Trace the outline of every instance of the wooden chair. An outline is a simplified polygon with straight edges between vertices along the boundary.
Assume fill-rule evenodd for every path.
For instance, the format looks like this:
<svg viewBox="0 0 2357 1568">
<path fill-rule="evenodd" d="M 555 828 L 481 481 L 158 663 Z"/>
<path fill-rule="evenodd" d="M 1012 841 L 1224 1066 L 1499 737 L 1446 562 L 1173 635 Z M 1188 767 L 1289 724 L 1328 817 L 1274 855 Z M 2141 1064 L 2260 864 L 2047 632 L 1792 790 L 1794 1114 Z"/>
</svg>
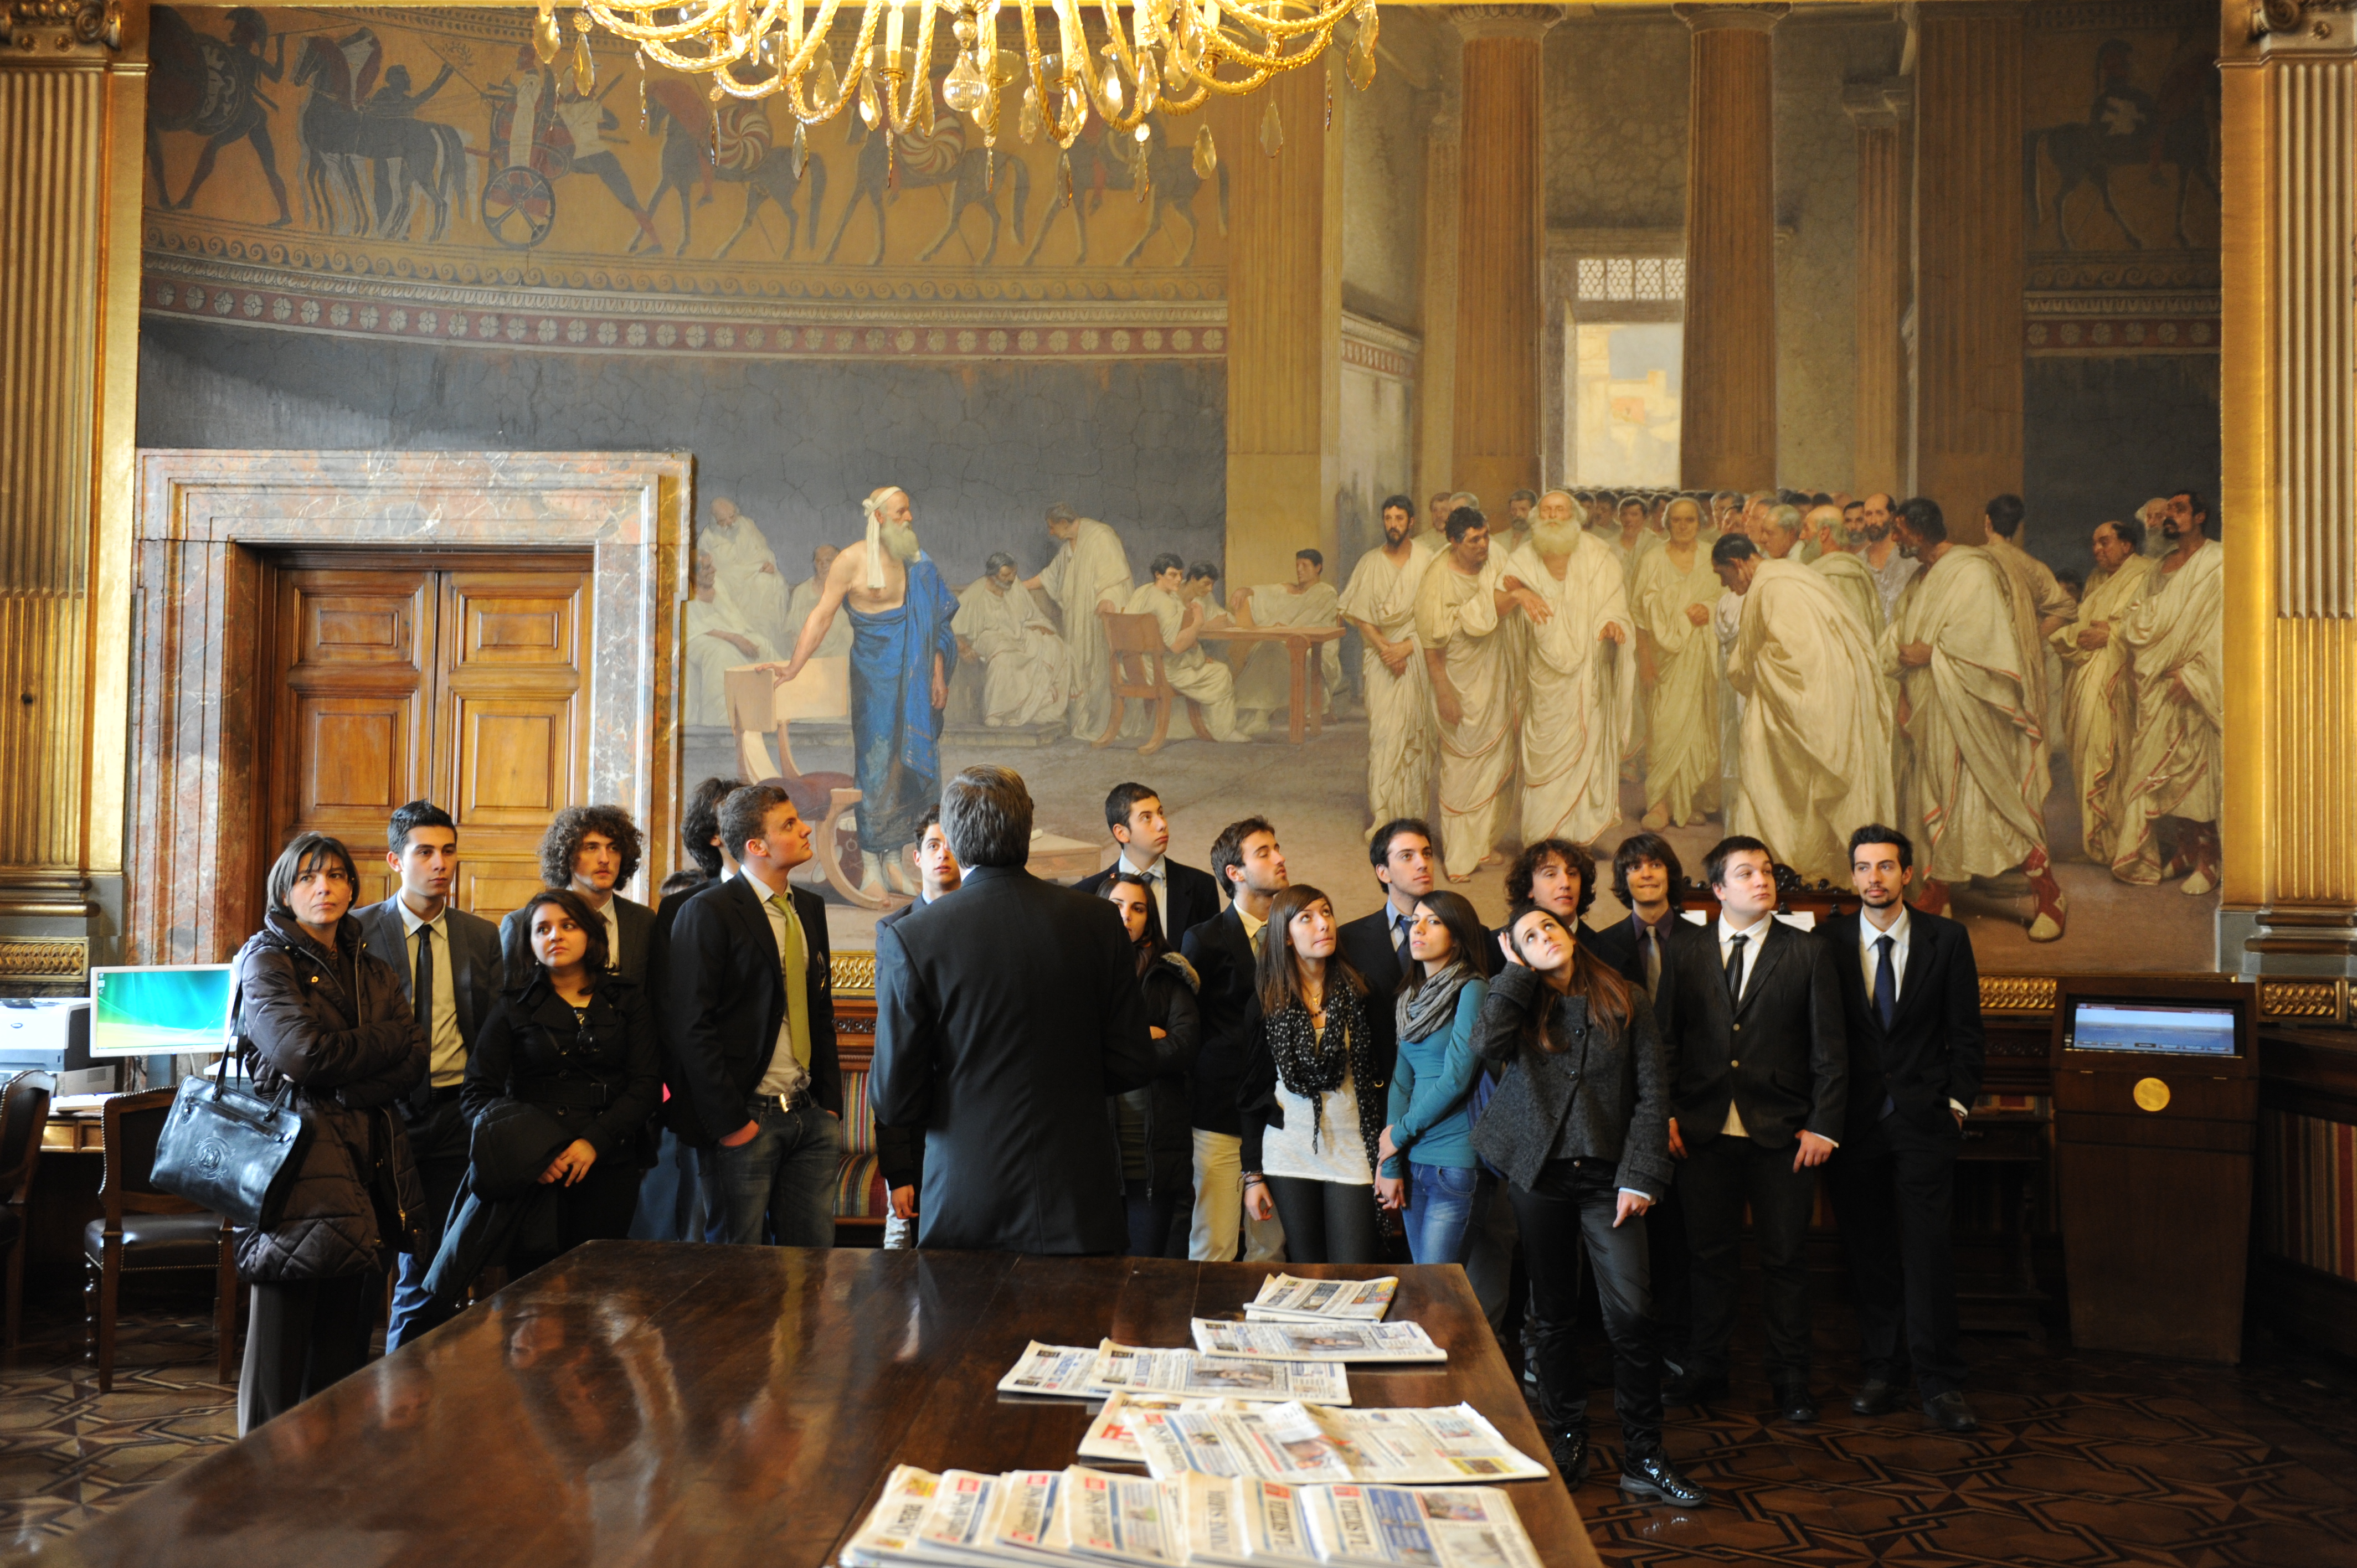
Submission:
<svg viewBox="0 0 2357 1568">
<path fill-rule="evenodd" d="M 13 1352 L 18 1344 L 27 1224 L 26 1204 L 33 1179 L 57 1079 L 50 1074 L 38 1069 L 18 1072 L 0 1086 L 0 1248 L 5 1251 L 5 1349 Z"/>
<path fill-rule="evenodd" d="M 1092 743 L 1092 748 L 1103 748 L 1114 739 L 1122 726 L 1129 699 L 1155 703 L 1155 725 L 1149 740 L 1138 748 L 1139 755 L 1152 755 L 1165 745 L 1177 693 L 1166 680 L 1165 662 L 1169 654 L 1154 615 L 1125 614 L 1099 609 L 1105 630 L 1114 707 L 1106 732 Z M 1212 741 L 1199 703 L 1190 698 L 1185 700 L 1195 733 L 1202 741 Z"/>
<path fill-rule="evenodd" d="M 100 1393 L 110 1392 L 115 1346 L 118 1291 L 123 1273 L 211 1269 L 216 1273 L 217 1381 L 232 1382 L 238 1288 L 230 1225 L 224 1218 L 153 1186 L 153 1167 L 157 1143 L 176 1095 L 172 1089 L 109 1097 L 102 1109 L 104 1170 L 100 1197 L 105 1214 L 84 1228 L 86 1331 L 91 1352 L 98 1366 Z"/>
</svg>

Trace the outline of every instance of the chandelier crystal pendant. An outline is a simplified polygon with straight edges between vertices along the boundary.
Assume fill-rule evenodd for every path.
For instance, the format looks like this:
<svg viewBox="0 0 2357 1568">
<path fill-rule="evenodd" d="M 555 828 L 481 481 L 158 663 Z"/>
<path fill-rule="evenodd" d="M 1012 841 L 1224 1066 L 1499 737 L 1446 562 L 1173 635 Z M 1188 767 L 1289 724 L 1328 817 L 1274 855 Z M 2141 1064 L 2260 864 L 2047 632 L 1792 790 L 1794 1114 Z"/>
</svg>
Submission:
<svg viewBox="0 0 2357 1568">
<path fill-rule="evenodd" d="M 1347 77 L 1361 91 L 1373 81 L 1378 20 L 1374 0 L 1142 0 L 1124 11 L 1112 0 L 1096 0 L 1098 38 L 1083 24 L 1083 0 L 1017 0 L 1023 48 L 998 48 L 1000 0 L 695 0 L 686 4 L 640 4 L 631 0 L 586 0 L 575 17 L 580 43 L 574 69 L 585 85 L 592 77 L 587 41 L 591 22 L 636 48 L 640 65 L 708 78 L 711 100 L 785 98 L 795 121 L 798 153 L 805 128 L 834 119 L 856 102 L 866 123 L 899 133 L 931 128 L 937 16 L 951 17 L 951 59 L 939 93 L 948 108 L 979 126 L 986 147 L 996 148 L 1002 104 L 1017 104 L 1017 135 L 1028 144 L 1044 135 L 1068 150 L 1094 113 L 1106 128 L 1147 142 L 1147 116 L 1192 114 L 1215 94 L 1237 98 L 1320 58 L 1347 21 Z M 533 34 L 539 59 L 552 64 L 563 42 L 553 0 L 542 0 Z M 847 4 L 858 18 L 848 56 L 838 65 L 832 34 Z M 1195 167 L 1207 173 L 1217 162 L 1208 125 L 1193 137 Z M 1042 10 L 1053 20 L 1052 48 L 1042 48 Z M 1263 145 L 1282 141 L 1263 125 Z"/>
</svg>

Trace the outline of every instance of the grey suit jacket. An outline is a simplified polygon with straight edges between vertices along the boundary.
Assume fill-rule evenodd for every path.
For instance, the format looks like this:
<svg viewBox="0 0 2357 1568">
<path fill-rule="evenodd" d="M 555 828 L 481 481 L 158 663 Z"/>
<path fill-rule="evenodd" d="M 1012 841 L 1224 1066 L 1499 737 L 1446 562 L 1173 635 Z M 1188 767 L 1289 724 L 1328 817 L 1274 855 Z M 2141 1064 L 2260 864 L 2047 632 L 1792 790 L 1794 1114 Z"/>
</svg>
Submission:
<svg viewBox="0 0 2357 1568">
<path fill-rule="evenodd" d="M 1555 996 L 1528 967 L 1510 963 L 1491 981 L 1480 1012 L 1477 1046 L 1483 1058 L 1504 1068 L 1498 1089 L 1472 1135 L 1476 1150 L 1516 1185 L 1529 1190 L 1555 1153 L 1616 1163 L 1618 1185 L 1660 1198 L 1667 1195 L 1674 1175 L 1667 1143 L 1672 1061 L 1641 986 L 1635 990 L 1627 1026 L 1616 1028 L 1594 1016 L 1585 998 Z M 1542 1050 L 1530 1037 L 1529 1025 L 1544 1012 L 1549 1015 L 1557 1051 Z"/>
<path fill-rule="evenodd" d="M 446 910 L 457 1026 L 463 1043 L 470 1054 L 479 1032 L 491 1014 L 503 982 L 500 932 L 491 922 L 452 906 Z M 411 998 L 414 976 L 408 960 L 407 935 L 396 897 L 353 911 L 371 950 L 384 956 L 397 974 L 404 999 Z M 430 1075 L 400 1101 L 405 1116 L 424 1115 L 432 1103 Z M 426 1029 L 430 1047 L 431 1021 L 421 1021 Z"/>
</svg>

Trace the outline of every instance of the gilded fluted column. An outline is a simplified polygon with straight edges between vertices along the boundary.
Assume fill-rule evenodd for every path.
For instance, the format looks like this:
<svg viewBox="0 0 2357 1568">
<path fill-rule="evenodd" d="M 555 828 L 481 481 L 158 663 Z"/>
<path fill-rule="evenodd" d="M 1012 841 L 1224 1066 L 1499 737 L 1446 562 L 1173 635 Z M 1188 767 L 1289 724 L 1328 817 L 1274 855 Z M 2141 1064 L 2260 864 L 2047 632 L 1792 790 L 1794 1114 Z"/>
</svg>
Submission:
<svg viewBox="0 0 2357 1568">
<path fill-rule="evenodd" d="M 1493 511 L 1501 513 L 1510 492 L 1540 483 L 1542 293 L 1544 201 L 1541 170 L 1543 39 L 1560 14 L 1552 5 L 1456 6 L 1449 14 L 1463 37 L 1462 91 L 1451 483 L 1474 493 Z"/>
<path fill-rule="evenodd" d="M 2357 975 L 2357 432 L 2352 432 L 2352 386 L 2357 375 L 2351 299 L 2357 286 L 2357 20 L 2350 12 L 2272 0 L 2263 8 L 2226 4 L 2222 40 L 2222 492 L 2219 507 L 2226 554 L 2224 889 L 2220 918 L 2220 967 L 2249 973 Z"/>
<path fill-rule="evenodd" d="M 102 908 L 119 908 L 129 605 L 128 580 L 145 72 L 145 6 L 123 14 L 92 0 L 0 0 L 0 992 L 80 987 L 81 942 L 106 937 Z"/>
<path fill-rule="evenodd" d="M 1772 29 L 1791 7 L 1780 4 L 1753 5 L 1687 5 L 1674 8 L 1692 29 L 1686 199 L 1686 260 L 1681 435 L 1681 478 L 1685 489 L 1755 489 L 1775 483 L 1777 449 Z"/>
<path fill-rule="evenodd" d="M 1897 78 L 1889 82 L 1855 85 L 1845 92 L 1845 106 L 1856 127 L 1858 177 L 1856 244 L 1855 456 L 1850 489 L 1855 493 L 1901 492 L 1906 487 L 1907 380 L 1901 323 L 1907 302 L 1909 183 L 1903 133 L 1911 97 L 1908 82 Z"/>
<path fill-rule="evenodd" d="M 1325 127 L 1326 64 L 1282 73 L 1244 102 L 1245 113 L 1220 127 L 1221 157 L 1232 172 L 1228 345 L 1227 576 L 1232 585 L 1290 580 L 1294 551 L 1329 537 L 1340 468 L 1341 213 L 1341 126 Z M 1265 93 L 1276 108 L 1284 141 L 1274 157 L 1261 147 Z"/>
<path fill-rule="evenodd" d="M 1996 494 L 2022 489 L 2024 385 L 2021 306 L 2026 270 L 2022 147 L 2024 33 L 2021 5 L 1961 0 L 1921 8 L 1916 79 L 1916 319 L 1918 331 L 1915 489 L 1942 504 L 1953 539 L 1980 543 L 1985 504 Z"/>
<path fill-rule="evenodd" d="M 1414 491 L 1421 514 L 1430 493 L 1445 487 L 1453 488 L 1458 288 L 1459 187 L 1461 158 L 1461 96 L 1453 77 L 1442 83 L 1426 145 L 1422 259 L 1421 320 L 1423 330 L 1417 387 L 1417 456 Z"/>
</svg>

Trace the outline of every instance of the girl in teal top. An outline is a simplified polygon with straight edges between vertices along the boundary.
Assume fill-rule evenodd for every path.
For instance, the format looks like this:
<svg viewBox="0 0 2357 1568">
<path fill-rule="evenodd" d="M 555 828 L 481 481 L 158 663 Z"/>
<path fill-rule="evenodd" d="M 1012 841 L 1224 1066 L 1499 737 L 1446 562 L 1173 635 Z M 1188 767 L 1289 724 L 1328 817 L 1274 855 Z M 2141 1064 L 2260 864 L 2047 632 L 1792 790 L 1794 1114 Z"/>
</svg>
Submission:
<svg viewBox="0 0 2357 1568">
<path fill-rule="evenodd" d="M 1379 1142 L 1378 1195 L 1389 1199 L 1405 1185 L 1406 1235 L 1415 1263 L 1463 1263 L 1488 1194 L 1471 1144 L 1470 1094 L 1481 1065 L 1475 1044 L 1478 1017 L 1486 991 L 1487 935 L 1471 904 L 1458 894 L 1435 890 L 1417 904 L 1410 929 L 1409 948 L 1416 971 L 1395 999 L 1398 1052 L 1389 1090 L 1388 1122 Z"/>
</svg>

